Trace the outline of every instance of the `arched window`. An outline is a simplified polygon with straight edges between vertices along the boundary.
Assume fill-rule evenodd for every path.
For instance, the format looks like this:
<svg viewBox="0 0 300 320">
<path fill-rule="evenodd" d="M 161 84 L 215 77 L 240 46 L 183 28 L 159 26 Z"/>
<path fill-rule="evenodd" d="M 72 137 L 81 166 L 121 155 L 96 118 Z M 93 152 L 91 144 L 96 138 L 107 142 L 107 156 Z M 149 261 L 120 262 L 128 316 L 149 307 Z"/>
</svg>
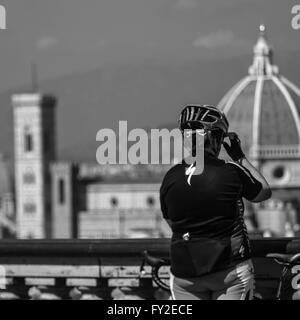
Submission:
<svg viewBox="0 0 300 320">
<path fill-rule="evenodd" d="M 27 214 L 32 214 L 36 213 L 36 207 L 35 203 L 25 203 L 24 206 L 24 212 Z"/>
<path fill-rule="evenodd" d="M 59 179 L 58 184 L 58 194 L 59 204 L 64 204 L 65 202 L 65 181 L 63 179 Z"/>
<path fill-rule="evenodd" d="M 24 172 L 23 179 L 24 184 L 34 184 L 35 182 L 35 175 L 31 172 L 26 172 L 25 174 Z"/>
<path fill-rule="evenodd" d="M 29 152 L 33 151 L 34 146 L 33 145 L 33 136 L 28 127 L 25 127 L 24 140 L 24 148 L 25 152 Z"/>
</svg>

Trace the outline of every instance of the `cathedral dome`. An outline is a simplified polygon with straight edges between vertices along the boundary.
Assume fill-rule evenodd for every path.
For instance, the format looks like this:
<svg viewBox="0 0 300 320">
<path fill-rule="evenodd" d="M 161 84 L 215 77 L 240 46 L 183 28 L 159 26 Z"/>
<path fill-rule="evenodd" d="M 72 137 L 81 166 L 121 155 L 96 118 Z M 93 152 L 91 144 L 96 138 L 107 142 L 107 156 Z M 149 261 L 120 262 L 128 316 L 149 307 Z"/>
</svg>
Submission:
<svg viewBox="0 0 300 320">
<path fill-rule="evenodd" d="M 228 118 L 230 125 L 229 131 L 236 131 L 239 135 L 246 153 L 253 159 L 261 160 L 265 159 L 294 158 L 300 158 L 300 89 L 279 73 L 278 67 L 273 64 L 273 51 L 268 42 L 265 35 L 265 27 L 260 25 L 260 36 L 253 50 L 254 54 L 253 63 L 249 68 L 248 75 L 236 84 L 223 98 L 218 105 L 224 111 Z"/>
</svg>

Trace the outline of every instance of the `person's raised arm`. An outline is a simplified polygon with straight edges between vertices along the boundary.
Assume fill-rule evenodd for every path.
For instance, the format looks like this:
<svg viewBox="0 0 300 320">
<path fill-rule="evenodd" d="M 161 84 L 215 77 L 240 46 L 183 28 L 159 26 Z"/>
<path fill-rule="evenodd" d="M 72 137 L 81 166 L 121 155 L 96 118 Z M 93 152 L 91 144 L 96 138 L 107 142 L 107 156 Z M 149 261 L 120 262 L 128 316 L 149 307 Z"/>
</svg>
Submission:
<svg viewBox="0 0 300 320">
<path fill-rule="evenodd" d="M 253 177 L 257 180 L 262 184 L 262 186 L 261 190 L 255 198 L 250 201 L 255 202 L 259 202 L 264 201 L 268 199 L 272 196 L 272 192 L 268 183 L 264 177 L 249 161 L 246 157 L 244 157 L 240 160 L 240 164 L 242 164 L 245 168 L 249 170 Z"/>
<path fill-rule="evenodd" d="M 252 202 L 259 202 L 264 201 L 270 198 L 272 194 L 270 187 L 268 183 L 261 173 L 253 166 L 245 156 L 242 150 L 240 140 L 236 133 L 228 133 L 228 137 L 230 141 L 230 145 L 223 141 L 223 145 L 229 156 L 237 163 L 247 169 L 250 173 L 261 185 L 260 191 L 258 193 L 253 199 L 248 199 Z"/>
</svg>

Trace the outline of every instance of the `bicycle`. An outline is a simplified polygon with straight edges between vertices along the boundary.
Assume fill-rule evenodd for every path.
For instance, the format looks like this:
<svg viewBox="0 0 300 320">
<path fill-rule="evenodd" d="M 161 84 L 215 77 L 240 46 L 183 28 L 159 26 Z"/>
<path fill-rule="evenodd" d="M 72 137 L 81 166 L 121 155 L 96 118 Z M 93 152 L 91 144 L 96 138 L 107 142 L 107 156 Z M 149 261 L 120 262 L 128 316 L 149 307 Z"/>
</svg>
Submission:
<svg viewBox="0 0 300 320">
<path fill-rule="evenodd" d="M 270 253 L 266 255 L 266 258 L 273 259 L 277 263 L 283 266 L 279 280 L 276 292 L 276 300 L 300 300 L 300 253 L 294 254 L 288 254 Z M 161 267 L 170 265 L 170 259 L 166 259 L 157 257 L 151 255 L 146 251 L 144 251 L 142 263 L 140 269 L 140 273 L 142 273 L 144 269 L 146 262 L 151 268 L 151 275 L 153 280 L 157 285 L 160 288 L 170 293 L 170 287 L 168 283 L 161 279 L 159 275 L 159 271 Z M 257 296 L 253 296 L 255 300 L 261 300 L 262 298 Z"/>
</svg>

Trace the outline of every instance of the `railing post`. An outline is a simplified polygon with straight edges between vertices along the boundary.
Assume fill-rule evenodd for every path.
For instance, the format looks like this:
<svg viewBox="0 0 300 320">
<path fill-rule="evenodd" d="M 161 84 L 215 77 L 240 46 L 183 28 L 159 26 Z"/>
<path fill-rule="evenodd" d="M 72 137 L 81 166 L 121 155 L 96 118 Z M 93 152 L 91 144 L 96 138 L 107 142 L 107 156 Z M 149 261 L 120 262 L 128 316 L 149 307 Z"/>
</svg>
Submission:
<svg viewBox="0 0 300 320">
<path fill-rule="evenodd" d="M 6 287 L 8 288 L 7 292 L 11 292 L 16 295 L 16 299 L 27 299 L 29 298 L 28 293 L 28 289 L 26 286 L 24 277 L 14 277 L 13 280 L 13 284 Z"/>
<path fill-rule="evenodd" d="M 67 285 L 66 280 L 66 278 L 61 277 L 63 278 L 56 278 L 55 281 L 55 285 L 53 288 L 54 295 L 55 295 L 57 299 L 62 299 L 67 300 L 65 299 L 70 299 L 70 289 Z"/>
</svg>

